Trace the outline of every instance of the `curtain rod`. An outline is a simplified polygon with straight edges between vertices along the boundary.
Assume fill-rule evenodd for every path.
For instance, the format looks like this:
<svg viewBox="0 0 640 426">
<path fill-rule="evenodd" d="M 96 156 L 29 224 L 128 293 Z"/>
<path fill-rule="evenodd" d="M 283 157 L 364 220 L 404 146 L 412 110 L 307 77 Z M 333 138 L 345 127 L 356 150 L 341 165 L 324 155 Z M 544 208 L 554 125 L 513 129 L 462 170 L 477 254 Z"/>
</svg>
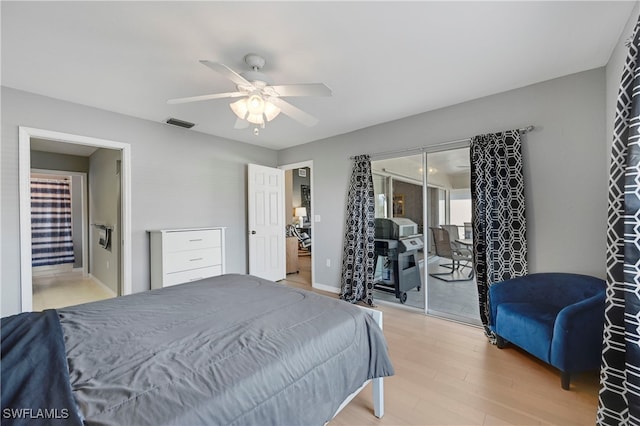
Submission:
<svg viewBox="0 0 640 426">
<path fill-rule="evenodd" d="M 420 153 L 432 148 L 447 145 L 466 142 L 470 142 L 471 137 L 455 140 L 443 142 L 426 146 L 387 151 L 377 153 L 369 154 L 370 157 L 380 157 L 397 154 L 412 152 Z M 530 125 L 523 128 L 518 129 L 519 133 L 524 134 L 528 133 L 535 129 L 536 126 Z M 352 159 L 351 160 L 355 159 L 355 155 L 348 158 Z"/>
</svg>

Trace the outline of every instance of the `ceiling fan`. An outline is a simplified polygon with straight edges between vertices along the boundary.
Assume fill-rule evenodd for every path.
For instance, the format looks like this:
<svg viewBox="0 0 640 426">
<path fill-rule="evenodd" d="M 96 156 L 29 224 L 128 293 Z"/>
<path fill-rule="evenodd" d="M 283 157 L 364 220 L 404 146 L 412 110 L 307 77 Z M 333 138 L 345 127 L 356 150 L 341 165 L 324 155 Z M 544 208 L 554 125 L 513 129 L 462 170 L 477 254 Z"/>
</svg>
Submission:
<svg viewBox="0 0 640 426">
<path fill-rule="evenodd" d="M 258 135 L 258 127 L 265 128 L 265 121 L 271 121 L 282 112 L 297 121 L 307 126 L 314 126 L 319 120 L 281 98 L 285 97 L 308 96 L 331 96 L 332 92 L 324 83 L 318 83 L 279 85 L 274 85 L 271 79 L 261 71 L 266 59 L 257 54 L 250 53 L 244 57 L 244 61 L 252 69 L 241 73 L 237 73 L 224 64 L 203 60 L 199 62 L 221 74 L 236 84 L 237 91 L 173 99 L 166 102 L 170 104 L 176 104 L 224 98 L 242 98 L 239 100 L 231 103 L 230 107 L 237 117 L 234 128 L 239 129 L 247 128 L 251 124 L 255 124 L 254 133 Z"/>
</svg>

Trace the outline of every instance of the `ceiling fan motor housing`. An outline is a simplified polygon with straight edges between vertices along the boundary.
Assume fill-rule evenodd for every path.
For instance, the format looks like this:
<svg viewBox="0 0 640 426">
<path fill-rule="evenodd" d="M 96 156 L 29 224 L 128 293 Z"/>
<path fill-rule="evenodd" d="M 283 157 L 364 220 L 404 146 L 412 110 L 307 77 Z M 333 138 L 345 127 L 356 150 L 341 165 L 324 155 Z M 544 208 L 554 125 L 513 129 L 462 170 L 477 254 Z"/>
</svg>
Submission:
<svg viewBox="0 0 640 426">
<path fill-rule="evenodd" d="M 267 85 L 272 85 L 273 81 L 266 75 L 260 71 L 266 62 L 264 58 L 256 53 L 250 53 L 244 56 L 244 61 L 252 70 L 240 73 L 240 75 L 260 89 L 264 88 Z"/>
<path fill-rule="evenodd" d="M 265 59 L 261 56 L 257 54 L 253 53 L 248 53 L 250 54 L 245 55 L 244 60 L 253 70 L 258 70 L 262 68 L 265 64 L 266 63 Z"/>
</svg>

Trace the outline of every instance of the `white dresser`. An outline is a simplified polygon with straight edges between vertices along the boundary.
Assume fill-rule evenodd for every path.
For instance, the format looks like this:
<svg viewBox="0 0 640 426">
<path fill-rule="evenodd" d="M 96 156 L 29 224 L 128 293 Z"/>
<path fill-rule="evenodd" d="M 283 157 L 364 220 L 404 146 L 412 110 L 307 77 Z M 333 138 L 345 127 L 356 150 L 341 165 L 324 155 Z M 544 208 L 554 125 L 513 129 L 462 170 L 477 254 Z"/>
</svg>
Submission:
<svg viewBox="0 0 640 426">
<path fill-rule="evenodd" d="M 193 281 L 205 278 L 225 274 L 225 228 L 221 227 L 207 228 L 175 229 L 154 230 L 150 231 L 150 245 L 151 288 L 155 289 Z"/>
</svg>

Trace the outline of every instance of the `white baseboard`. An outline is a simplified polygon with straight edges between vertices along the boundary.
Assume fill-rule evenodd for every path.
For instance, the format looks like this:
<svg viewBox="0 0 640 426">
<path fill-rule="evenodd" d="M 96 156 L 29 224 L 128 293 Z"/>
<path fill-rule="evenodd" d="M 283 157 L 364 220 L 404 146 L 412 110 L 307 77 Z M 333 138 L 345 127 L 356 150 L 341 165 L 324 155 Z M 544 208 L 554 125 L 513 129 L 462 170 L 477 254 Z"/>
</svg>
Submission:
<svg viewBox="0 0 640 426">
<path fill-rule="evenodd" d="M 83 277 L 87 277 L 91 275 L 87 272 L 86 268 L 82 267 L 77 267 L 79 268 L 73 268 L 73 272 L 81 272 L 83 276 Z"/>
<path fill-rule="evenodd" d="M 88 275 L 93 281 L 111 294 L 115 297 L 117 297 L 117 294 L 112 289 L 102 282 L 97 278 L 91 274 L 88 274 Z"/>
<path fill-rule="evenodd" d="M 315 283 L 311 286 L 315 289 L 316 289 L 332 293 L 339 294 L 341 291 L 341 289 L 336 287 L 327 285 L 319 283 Z"/>
</svg>

